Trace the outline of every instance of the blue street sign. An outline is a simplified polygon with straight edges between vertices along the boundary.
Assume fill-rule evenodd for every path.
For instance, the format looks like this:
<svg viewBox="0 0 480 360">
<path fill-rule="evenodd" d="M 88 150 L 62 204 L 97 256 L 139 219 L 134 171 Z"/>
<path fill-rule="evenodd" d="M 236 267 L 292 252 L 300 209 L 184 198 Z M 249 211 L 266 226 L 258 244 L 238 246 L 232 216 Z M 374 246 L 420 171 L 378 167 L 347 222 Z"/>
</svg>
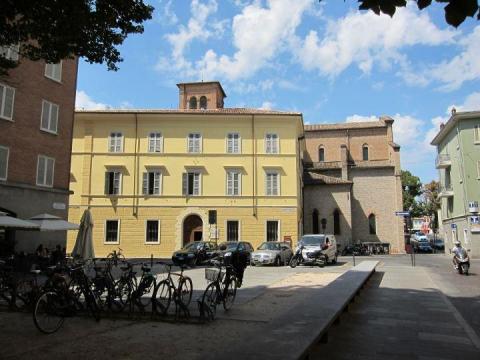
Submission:
<svg viewBox="0 0 480 360">
<path fill-rule="evenodd" d="M 456 229 L 457 227 L 457 225 L 453 223 L 452 222 L 451 227 L 452 229 Z"/>
<path fill-rule="evenodd" d="M 410 216 L 410 212 L 408 211 L 396 211 L 395 214 L 397 216 L 402 216 L 406 217 Z"/>
</svg>

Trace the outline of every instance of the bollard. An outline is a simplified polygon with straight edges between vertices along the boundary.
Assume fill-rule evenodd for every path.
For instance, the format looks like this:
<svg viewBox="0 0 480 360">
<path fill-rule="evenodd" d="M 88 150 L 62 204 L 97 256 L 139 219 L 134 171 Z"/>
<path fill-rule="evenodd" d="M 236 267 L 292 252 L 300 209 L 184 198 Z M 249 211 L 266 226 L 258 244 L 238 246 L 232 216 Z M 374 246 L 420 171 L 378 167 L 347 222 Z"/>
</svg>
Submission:
<svg viewBox="0 0 480 360">
<path fill-rule="evenodd" d="M 354 252 L 352 253 L 353 259 L 353 264 L 355 267 L 355 256 Z"/>
<path fill-rule="evenodd" d="M 151 254 L 151 266 L 149 267 L 153 268 L 153 254 Z"/>
</svg>

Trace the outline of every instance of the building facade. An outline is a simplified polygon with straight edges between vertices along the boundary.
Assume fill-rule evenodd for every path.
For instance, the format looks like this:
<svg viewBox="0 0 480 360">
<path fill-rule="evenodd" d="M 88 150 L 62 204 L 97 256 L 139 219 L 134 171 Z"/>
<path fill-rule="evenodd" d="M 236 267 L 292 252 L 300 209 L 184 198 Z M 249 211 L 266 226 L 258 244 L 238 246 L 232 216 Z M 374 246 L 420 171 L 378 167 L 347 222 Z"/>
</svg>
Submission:
<svg viewBox="0 0 480 360">
<path fill-rule="evenodd" d="M 437 146 L 437 154 L 436 167 L 439 171 L 439 175 L 441 190 L 439 195 L 441 199 L 441 218 L 439 222 L 439 234 L 445 238 L 446 252 L 453 247 L 453 241 L 458 240 L 465 246 L 471 249 L 471 257 L 480 257 L 480 229 L 478 207 L 480 200 L 480 111 L 464 112 L 453 112 L 447 123 L 441 126 L 440 130 L 430 144 Z"/>
<path fill-rule="evenodd" d="M 342 247 L 357 242 L 390 243 L 390 253 L 400 253 L 404 251 L 403 218 L 395 216 L 395 211 L 401 211 L 403 206 L 402 199 L 400 157 L 400 147 L 393 142 L 392 118 L 382 116 L 378 121 L 353 123 L 306 125 L 305 130 L 306 153 L 304 166 L 305 170 L 304 177 L 304 233 L 322 233 L 335 234 L 338 242 Z"/>
<path fill-rule="evenodd" d="M 47 64 L 41 61 L 35 62 L 20 58 L 14 47 L 0 50 L 3 55 L 20 62 L 17 67 L 9 71 L 7 75 L 0 77 L 0 210 L 23 219 L 42 213 L 49 213 L 66 219 L 68 210 L 70 167 L 70 156 L 78 63 L 76 59 L 62 61 L 58 64 Z M 65 244 L 65 232 L 55 233 L 44 233 L 20 231 L 12 232 L 1 230 L 0 235 L 0 244 L 5 244 L 9 247 L 16 243 L 16 250 L 31 250 L 40 243 L 50 247 L 61 241 Z"/>
<path fill-rule="evenodd" d="M 251 242 L 254 247 L 264 241 L 290 239 L 295 243 L 302 230 L 302 171 L 303 121 L 300 113 L 244 109 L 222 108 L 225 94 L 219 82 L 179 84 L 179 110 L 135 110 L 77 111 L 75 116 L 70 187 L 74 193 L 70 199 L 69 221 L 79 222 L 85 208 L 90 210 L 94 218 L 93 239 L 96 256 L 104 256 L 120 247 L 126 257 L 170 257 L 173 251 L 192 241 L 200 240 L 229 241 L 242 240 Z M 72 231 L 69 237 L 67 252 L 73 248 L 76 233 Z"/>
</svg>

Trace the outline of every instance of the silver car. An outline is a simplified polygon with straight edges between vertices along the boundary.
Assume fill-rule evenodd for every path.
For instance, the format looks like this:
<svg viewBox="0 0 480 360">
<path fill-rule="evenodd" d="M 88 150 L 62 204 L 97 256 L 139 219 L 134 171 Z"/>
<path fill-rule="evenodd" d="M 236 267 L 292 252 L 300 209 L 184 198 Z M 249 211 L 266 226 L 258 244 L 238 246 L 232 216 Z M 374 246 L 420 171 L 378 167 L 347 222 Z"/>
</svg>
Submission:
<svg viewBox="0 0 480 360">
<path fill-rule="evenodd" d="M 267 264 L 272 264 L 275 266 L 288 265 L 293 253 L 288 243 L 284 242 L 263 242 L 251 255 L 251 266 Z"/>
</svg>

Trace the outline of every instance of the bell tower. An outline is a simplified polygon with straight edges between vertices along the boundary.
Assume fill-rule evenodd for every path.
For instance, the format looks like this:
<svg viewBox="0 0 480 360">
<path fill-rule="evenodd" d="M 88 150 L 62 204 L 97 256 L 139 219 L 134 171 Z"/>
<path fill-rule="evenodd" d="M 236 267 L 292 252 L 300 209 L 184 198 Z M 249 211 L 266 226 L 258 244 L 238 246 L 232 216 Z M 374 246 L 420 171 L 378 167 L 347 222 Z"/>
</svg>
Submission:
<svg viewBox="0 0 480 360">
<path fill-rule="evenodd" d="M 226 95 L 219 81 L 212 81 L 210 82 L 203 82 L 181 83 L 177 84 L 179 91 L 179 109 L 186 110 L 201 110 L 222 109 L 224 106 L 224 99 Z"/>
</svg>

